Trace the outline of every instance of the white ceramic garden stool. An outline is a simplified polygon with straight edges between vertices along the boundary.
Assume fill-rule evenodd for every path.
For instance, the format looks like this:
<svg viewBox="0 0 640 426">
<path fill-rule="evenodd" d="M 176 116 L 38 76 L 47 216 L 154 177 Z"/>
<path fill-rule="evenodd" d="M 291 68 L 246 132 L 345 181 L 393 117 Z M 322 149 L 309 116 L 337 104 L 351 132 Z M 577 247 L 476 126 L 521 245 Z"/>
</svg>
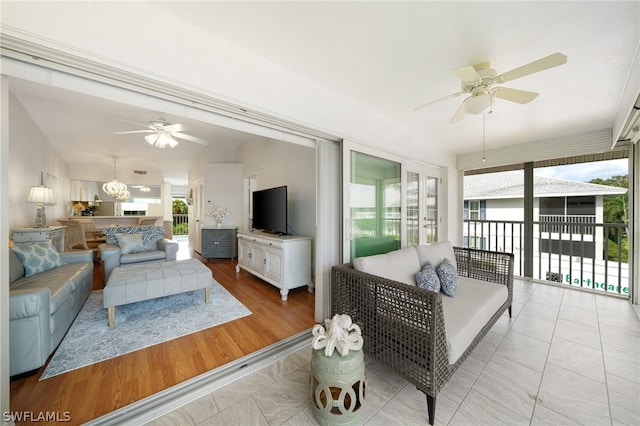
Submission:
<svg viewBox="0 0 640 426">
<path fill-rule="evenodd" d="M 320 425 L 353 425 L 360 424 L 359 416 L 365 399 L 366 383 L 365 369 L 363 352 L 360 350 L 350 351 L 345 357 L 336 351 L 328 358 L 324 353 L 324 349 L 313 350 L 311 363 L 310 382 L 310 393 L 313 402 L 312 406 L 314 415 Z"/>
</svg>

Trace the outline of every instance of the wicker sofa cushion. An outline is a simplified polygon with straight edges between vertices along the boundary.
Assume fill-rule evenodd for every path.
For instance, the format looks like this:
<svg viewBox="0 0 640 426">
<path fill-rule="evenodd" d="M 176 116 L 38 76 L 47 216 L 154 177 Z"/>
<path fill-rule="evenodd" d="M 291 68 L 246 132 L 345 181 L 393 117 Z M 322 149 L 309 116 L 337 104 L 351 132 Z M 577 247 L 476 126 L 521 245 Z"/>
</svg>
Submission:
<svg viewBox="0 0 640 426">
<path fill-rule="evenodd" d="M 454 364 L 470 345 L 476 336 L 505 302 L 509 296 L 507 286 L 460 276 L 458 282 L 455 298 L 442 297 L 442 302 L 445 321 L 445 332 L 447 337 L 448 355 L 449 364 Z"/>
<path fill-rule="evenodd" d="M 449 241 L 443 241 L 431 244 L 416 246 L 416 249 L 421 267 L 428 261 L 432 263 L 437 268 L 445 258 L 450 260 L 457 271 L 457 264 L 452 243 Z"/>
<path fill-rule="evenodd" d="M 408 284 L 414 286 L 416 285 L 415 274 L 422 269 L 416 250 L 414 246 L 410 246 L 405 248 L 378 255 L 357 258 L 353 259 L 353 265 L 356 270 L 368 273 Z"/>
</svg>

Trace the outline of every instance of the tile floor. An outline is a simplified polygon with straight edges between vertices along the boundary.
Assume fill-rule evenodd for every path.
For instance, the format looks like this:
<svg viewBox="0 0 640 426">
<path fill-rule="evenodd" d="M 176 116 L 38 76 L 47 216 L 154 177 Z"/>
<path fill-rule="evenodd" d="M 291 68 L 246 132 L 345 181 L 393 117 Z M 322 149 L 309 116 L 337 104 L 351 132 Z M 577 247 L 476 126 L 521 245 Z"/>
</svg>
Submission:
<svg viewBox="0 0 640 426">
<path fill-rule="evenodd" d="M 503 316 L 437 396 L 436 425 L 462 425 L 640 425 L 640 322 L 629 301 L 517 280 L 515 284 L 513 318 Z M 209 424 L 232 425 L 316 425 L 309 401 L 308 379 L 311 348 L 307 347 L 153 421 L 153 425 L 186 425 Z M 361 418 L 364 425 L 428 425 L 425 395 L 373 359 L 365 358 L 368 386 Z"/>
</svg>

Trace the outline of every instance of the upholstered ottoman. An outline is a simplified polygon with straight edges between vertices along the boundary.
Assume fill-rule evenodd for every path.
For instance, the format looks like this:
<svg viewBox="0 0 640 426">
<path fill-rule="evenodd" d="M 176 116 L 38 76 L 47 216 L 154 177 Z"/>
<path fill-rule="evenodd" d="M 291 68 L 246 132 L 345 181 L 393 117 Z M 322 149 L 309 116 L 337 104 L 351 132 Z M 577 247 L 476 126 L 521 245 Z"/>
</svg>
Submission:
<svg viewBox="0 0 640 426">
<path fill-rule="evenodd" d="M 114 268 L 103 291 L 103 306 L 108 309 L 110 327 L 114 326 L 115 316 L 115 306 L 122 305 L 201 289 L 205 288 L 205 302 L 209 304 L 210 294 L 210 289 L 213 279 L 211 270 L 196 259 L 181 260 L 123 266 Z"/>
</svg>

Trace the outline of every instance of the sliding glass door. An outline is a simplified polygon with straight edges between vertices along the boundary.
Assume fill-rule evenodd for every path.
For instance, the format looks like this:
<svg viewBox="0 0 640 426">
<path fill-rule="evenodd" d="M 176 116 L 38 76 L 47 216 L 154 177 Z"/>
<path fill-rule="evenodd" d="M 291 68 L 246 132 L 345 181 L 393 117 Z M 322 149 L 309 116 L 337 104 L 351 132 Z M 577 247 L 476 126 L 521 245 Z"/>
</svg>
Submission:
<svg viewBox="0 0 640 426">
<path fill-rule="evenodd" d="M 349 177 L 345 190 L 347 195 L 345 205 L 345 260 L 349 261 L 356 257 L 385 253 L 400 248 L 401 244 L 401 163 L 392 159 L 382 158 L 366 153 L 350 150 L 348 154 L 349 163 L 345 175 Z"/>
<path fill-rule="evenodd" d="M 348 262 L 357 257 L 380 254 L 411 245 L 423 245 L 438 241 L 442 222 L 440 203 L 443 172 L 441 168 L 414 161 L 404 161 L 399 157 L 352 143 L 345 142 L 343 156 L 343 198 L 344 234 L 343 261 Z"/>
</svg>

